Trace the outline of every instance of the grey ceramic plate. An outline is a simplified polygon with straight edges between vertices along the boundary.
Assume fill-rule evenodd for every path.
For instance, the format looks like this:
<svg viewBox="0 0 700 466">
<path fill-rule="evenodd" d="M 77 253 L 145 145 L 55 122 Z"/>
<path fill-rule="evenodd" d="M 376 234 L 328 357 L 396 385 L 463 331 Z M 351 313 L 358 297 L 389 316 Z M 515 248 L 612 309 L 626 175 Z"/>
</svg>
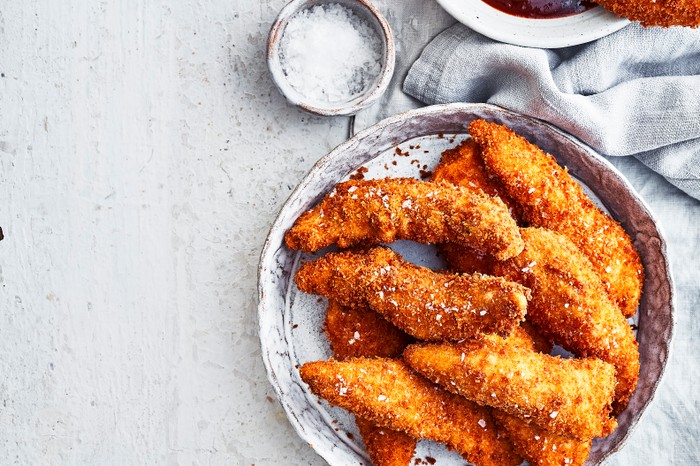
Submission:
<svg viewBox="0 0 700 466">
<path fill-rule="evenodd" d="M 392 176 L 421 176 L 421 170 L 430 170 L 438 160 L 441 152 L 467 137 L 466 127 L 472 119 L 481 118 L 505 124 L 556 157 L 559 163 L 566 166 L 593 196 L 630 234 L 645 266 L 647 277 L 637 317 L 641 367 L 639 383 L 628 407 L 618 418 L 619 428 L 608 437 L 594 441 L 588 464 L 598 464 L 622 447 L 653 397 L 668 360 L 673 326 L 673 291 L 664 238 L 648 208 L 621 174 L 603 158 L 572 137 L 545 123 L 486 104 L 450 104 L 424 108 L 392 117 L 360 133 L 331 152 L 317 163 L 288 199 L 271 229 L 263 249 L 259 271 L 259 333 L 265 366 L 278 398 L 299 435 L 332 465 L 368 464 L 367 456 L 351 416 L 320 401 L 310 393 L 298 374 L 299 365 L 311 360 L 327 359 L 331 352 L 322 330 L 326 301 L 298 292 L 291 278 L 298 265 L 313 256 L 288 250 L 284 245 L 283 236 L 300 214 L 311 207 L 338 182 L 344 180 L 361 166 L 366 168 L 365 179 Z M 431 247 L 408 242 L 399 242 L 391 245 L 413 262 L 432 267 L 440 265 Z M 461 457 L 432 442 L 419 442 L 416 457 L 435 459 L 437 465 L 463 464 Z"/>
</svg>

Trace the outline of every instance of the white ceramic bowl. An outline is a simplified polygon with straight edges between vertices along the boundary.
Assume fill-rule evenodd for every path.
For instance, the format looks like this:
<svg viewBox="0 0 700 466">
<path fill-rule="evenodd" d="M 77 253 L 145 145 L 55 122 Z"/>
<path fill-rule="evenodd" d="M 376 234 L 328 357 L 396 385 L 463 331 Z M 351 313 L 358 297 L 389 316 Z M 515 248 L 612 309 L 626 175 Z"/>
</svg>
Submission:
<svg viewBox="0 0 700 466">
<path fill-rule="evenodd" d="M 366 0 L 292 0 L 280 12 L 270 31 L 267 47 L 267 60 L 269 69 L 274 82 L 277 87 L 290 103 L 312 113 L 327 116 L 341 116 L 354 114 L 378 100 L 388 87 L 394 71 L 395 61 L 395 50 L 393 36 L 390 26 L 379 10 Z M 382 43 L 381 66 L 381 71 L 375 80 L 366 87 L 362 93 L 345 102 L 331 102 L 315 101 L 305 96 L 292 87 L 286 78 L 280 60 L 280 44 L 286 27 L 290 19 L 298 12 L 315 6 L 328 3 L 337 3 L 352 10 L 358 17 L 366 21 L 376 32 Z"/>
<path fill-rule="evenodd" d="M 557 158 L 584 187 L 629 233 L 646 269 L 646 278 L 637 317 L 641 369 L 638 385 L 627 407 L 618 418 L 619 427 L 608 437 L 594 440 L 587 466 L 599 464 L 622 447 L 654 396 L 669 356 L 673 324 L 673 288 L 663 235 L 648 208 L 624 177 L 608 162 L 579 141 L 546 123 L 487 104 L 451 104 L 427 107 L 391 117 L 359 133 L 321 159 L 290 196 L 271 229 L 262 252 L 259 273 L 259 331 L 263 359 L 272 385 L 294 428 L 331 465 L 367 464 L 367 457 L 352 417 L 344 411 L 321 402 L 310 392 L 299 376 L 298 367 L 305 362 L 330 358 L 332 354 L 323 330 L 325 301 L 298 291 L 292 279 L 300 263 L 317 256 L 289 250 L 284 244 L 284 235 L 301 213 L 312 207 L 337 183 L 345 179 L 361 166 L 367 169 L 365 179 L 392 176 L 420 177 L 420 170 L 431 170 L 443 150 L 453 146 L 466 136 L 468 123 L 476 117 L 505 124 Z M 390 244 L 410 262 L 438 269 L 435 252 L 430 246 L 405 241 Z M 433 442 L 421 441 L 415 457 L 436 459 L 435 466 L 463 465 L 464 461 L 460 456 Z M 410 156 L 397 156 L 396 147 Z"/>
<path fill-rule="evenodd" d="M 474 30 L 495 40 L 516 45 L 541 48 L 561 48 L 590 42 L 610 34 L 629 24 L 629 20 L 618 17 L 599 6 L 570 16 L 548 19 L 529 19 L 508 14 L 497 9 L 480 0 L 437 0 L 440 5 L 457 20 Z"/>
</svg>

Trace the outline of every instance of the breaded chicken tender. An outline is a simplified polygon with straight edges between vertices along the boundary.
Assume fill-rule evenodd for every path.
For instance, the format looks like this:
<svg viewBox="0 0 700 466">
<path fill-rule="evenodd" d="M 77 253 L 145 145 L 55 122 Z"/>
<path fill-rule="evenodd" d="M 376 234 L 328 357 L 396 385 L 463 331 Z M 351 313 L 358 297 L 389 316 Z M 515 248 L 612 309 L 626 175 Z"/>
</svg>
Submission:
<svg viewBox="0 0 700 466">
<path fill-rule="evenodd" d="M 492 275 L 492 271 L 494 266 L 498 261 L 493 257 L 469 247 L 452 243 L 444 243 L 439 246 L 440 255 L 445 261 L 451 271 L 464 274 L 469 274 L 478 273 Z"/>
<path fill-rule="evenodd" d="M 520 454 L 526 459 L 531 466 L 583 466 L 589 454 L 591 446 L 591 440 L 584 441 L 552 433 L 533 424 L 529 424 L 516 417 L 494 409 L 492 415 L 497 424 L 501 428 Z"/>
<path fill-rule="evenodd" d="M 354 357 L 376 357 L 395 358 L 400 357 L 406 345 L 412 341 L 411 337 L 390 323 L 374 311 L 366 307 L 353 307 L 343 306 L 335 300 L 329 300 L 325 325 L 326 333 L 329 339 L 334 355 L 337 359 L 344 359 Z"/>
<path fill-rule="evenodd" d="M 487 173 L 479 152 L 479 147 L 473 139 L 467 139 L 456 147 L 443 152 L 438 165 L 434 168 L 431 182 L 446 182 L 478 192 L 483 192 L 491 196 L 500 198 L 508 207 L 513 218 L 517 220 L 520 216 L 517 205 L 506 193 L 499 179 Z"/>
<path fill-rule="evenodd" d="M 612 365 L 596 359 L 565 359 L 536 352 L 530 349 L 509 344 L 506 339 L 493 335 L 487 335 L 477 340 L 461 344 L 447 343 L 409 345 L 404 352 L 404 359 L 408 365 L 421 374 L 452 392 L 459 394 L 483 406 L 491 406 L 555 433 L 586 440 L 607 435 L 616 427 L 616 421 L 610 416 L 615 384 L 615 370 Z"/>
<path fill-rule="evenodd" d="M 355 308 L 345 307 L 332 300 L 328 304 L 328 309 L 325 326 L 335 357 L 341 359 L 356 357 L 399 357 L 411 338 L 403 332 L 389 323 L 375 312 L 367 308 Z M 414 454 L 417 440 L 403 432 L 384 427 L 380 427 L 370 421 L 357 417 L 356 423 L 374 466 L 408 466 Z"/>
<path fill-rule="evenodd" d="M 414 373 L 401 360 L 357 358 L 344 361 L 321 361 L 306 363 L 300 369 L 301 376 L 315 394 L 324 399 L 378 425 L 402 431 L 416 438 L 424 438 L 444 443 L 464 456 L 468 461 L 481 466 L 498 466 L 519 465 L 522 460 L 512 449 L 510 444 L 498 435 L 495 425 L 487 409 L 456 395 L 450 394 Z"/>
<path fill-rule="evenodd" d="M 545 338 L 528 320 L 521 322 L 520 327 L 527 334 L 528 340 L 527 345 L 523 346 L 532 350 L 546 354 L 551 354 L 553 347 L 550 341 Z"/>
<path fill-rule="evenodd" d="M 467 139 L 455 148 L 444 151 L 441 155 L 440 161 L 433 171 L 432 181 L 438 182 L 445 181 L 477 192 L 482 191 L 492 196 L 501 198 L 508 207 L 513 218 L 518 219 L 520 215 L 517 210 L 517 205 L 505 194 L 504 189 L 499 180 L 486 172 L 483 162 L 479 153 L 479 147 L 473 139 Z M 445 243 L 438 246 L 441 255 L 445 260 L 452 271 L 467 274 L 478 273 L 489 274 L 496 260 L 493 256 L 468 246 L 452 243 Z"/>
<path fill-rule="evenodd" d="M 361 417 L 356 417 L 356 422 L 361 435 L 369 454 L 371 461 L 374 466 L 409 466 L 414 455 L 417 442 L 415 438 L 403 432 L 385 427 L 381 427 L 376 424 Z"/>
<path fill-rule="evenodd" d="M 587 258 L 563 235 L 541 228 L 520 229 L 527 246 L 516 258 L 497 264 L 495 272 L 499 275 L 527 286 L 532 290 L 533 297 L 528 306 L 528 320 L 549 340 L 582 357 L 596 357 L 615 366 L 618 382 L 615 392 L 615 413 L 619 413 L 626 405 L 636 386 L 640 367 L 638 345 L 630 326 L 604 291 L 604 287 Z"/>
<path fill-rule="evenodd" d="M 314 261 L 303 264 L 296 273 L 295 280 L 299 289 L 307 293 L 323 295 L 345 306 L 367 306 L 410 335 L 421 340 L 448 340 L 455 341 L 473 337 L 479 333 L 496 333 L 507 335 L 523 319 L 526 312 L 529 290 L 521 285 L 499 278 L 482 275 L 457 275 L 437 272 L 404 261 L 402 257 L 388 248 L 378 247 L 365 252 L 350 252 L 330 253 Z"/>
<path fill-rule="evenodd" d="M 525 458 L 531 466 L 583 465 L 588 456 L 592 440 L 583 441 L 553 433 L 497 409 L 492 409 L 491 413 L 498 426 L 504 431 L 508 439 Z M 504 341 L 509 345 L 532 351 L 538 351 L 547 354 L 551 351 L 552 347 L 530 323 L 524 322 Z"/>
<path fill-rule="evenodd" d="M 591 262 L 597 275 L 602 279 L 607 292 L 626 317 L 634 316 L 641 294 L 644 275 L 640 258 L 630 238 L 621 226 L 596 206 L 566 170 L 558 165 L 555 159 L 504 126 L 475 119 L 469 126 L 469 131 L 482 150 L 481 154 L 487 170 L 499 178 L 508 194 L 515 200 L 522 209 L 523 219 L 533 226 L 544 227 L 562 234 L 569 238 Z"/>
<path fill-rule="evenodd" d="M 700 3 L 696 0 L 596 0 L 596 2 L 615 14 L 641 23 L 644 27 L 657 26 L 665 27 L 676 26 L 686 26 L 696 28 L 700 25 Z"/>
<path fill-rule="evenodd" d="M 391 242 L 398 239 L 412 240 L 423 243 L 453 242 L 468 245 L 501 259 L 509 258 L 519 253 L 523 246 L 517 230 L 517 225 L 500 199 L 494 198 L 446 183 L 425 182 L 410 178 L 389 178 L 377 180 L 356 180 L 340 183 L 315 207 L 300 216 L 284 238 L 288 248 L 312 252 L 336 243 L 340 248 Z"/>
<path fill-rule="evenodd" d="M 541 352 L 540 349 L 543 348 L 539 343 L 534 340 L 530 334 L 531 330 L 535 335 L 538 332 L 531 327 L 527 322 L 522 322 L 519 326 L 514 328 L 510 336 L 504 337 L 504 341 L 509 345 L 515 347 L 527 349 L 527 350 Z M 551 347 L 549 347 L 549 348 L 551 352 Z"/>
<path fill-rule="evenodd" d="M 456 147 L 445 151 L 441 155 L 440 161 L 433 171 L 432 182 L 446 182 L 478 192 L 483 192 L 491 196 L 501 198 L 508 207 L 512 217 L 517 220 L 520 216 L 515 203 L 506 195 L 503 187 L 497 178 L 487 173 L 483 165 L 478 146 L 473 139 L 467 139 Z M 438 246 L 441 255 L 449 265 L 451 270 L 461 273 L 480 273 L 489 274 L 490 266 L 497 260 L 492 256 L 469 246 L 452 243 L 445 243 Z"/>
</svg>

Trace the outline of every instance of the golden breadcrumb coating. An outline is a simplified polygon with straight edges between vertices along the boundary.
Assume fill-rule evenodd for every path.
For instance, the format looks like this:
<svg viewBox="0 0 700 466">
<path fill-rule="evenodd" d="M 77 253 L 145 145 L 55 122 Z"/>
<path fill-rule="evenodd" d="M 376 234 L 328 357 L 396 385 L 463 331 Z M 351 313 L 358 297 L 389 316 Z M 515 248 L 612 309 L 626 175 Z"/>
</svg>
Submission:
<svg viewBox="0 0 700 466">
<path fill-rule="evenodd" d="M 479 153 L 479 147 L 472 139 L 468 139 L 456 147 L 443 152 L 439 164 L 434 168 L 432 180 L 436 182 L 445 181 L 478 192 L 482 191 L 489 195 L 501 198 L 508 207 L 510 212 L 514 219 L 518 219 L 520 215 L 517 211 L 517 205 L 506 195 L 498 178 L 488 174 L 485 169 Z M 466 274 L 479 273 L 489 274 L 496 259 L 492 256 L 468 246 L 452 243 L 446 243 L 437 245 L 441 255 L 445 260 L 452 271 Z"/>
<path fill-rule="evenodd" d="M 528 340 L 528 345 L 524 347 L 546 354 L 550 354 L 553 348 L 551 342 L 544 337 L 528 320 L 521 322 L 520 327 L 527 334 Z"/>
<path fill-rule="evenodd" d="M 527 349 L 531 351 L 539 351 L 536 347 L 536 343 L 530 335 L 528 330 L 526 330 L 525 326 L 526 322 L 522 322 L 520 326 L 515 327 L 510 335 L 504 338 L 504 341 L 509 345 L 515 347 Z M 531 329 L 531 326 L 527 327 Z"/>
<path fill-rule="evenodd" d="M 483 192 L 491 196 L 501 198 L 508 207 L 512 217 L 517 220 L 520 216 L 517 210 L 517 205 L 506 194 L 498 178 L 488 174 L 485 169 L 479 153 L 479 146 L 471 139 L 467 139 L 456 147 L 445 151 L 441 155 L 440 161 L 433 171 L 432 182 L 447 182 L 477 192 Z M 494 257 L 469 246 L 452 243 L 445 243 L 438 246 L 441 254 L 453 271 L 470 274 L 475 272 L 488 274 L 491 263 L 497 261 Z"/>
<path fill-rule="evenodd" d="M 466 274 L 480 273 L 485 274 L 492 274 L 492 270 L 497 260 L 491 256 L 476 250 L 470 247 L 453 243 L 444 243 L 438 246 L 440 255 L 445 261 L 451 271 Z"/>
<path fill-rule="evenodd" d="M 421 340 L 447 340 L 456 341 L 472 337 L 479 333 L 496 333 L 507 335 L 523 319 L 526 312 L 529 290 L 518 284 L 500 278 L 481 275 L 457 275 L 437 272 L 404 261 L 402 257 L 388 248 L 378 247 L 365 252 L 348 251 L 328 254 L 314 261 L 303 264 L 298 270 L 295 277 L 296 285 L 304 292 L 323 295 L 345 306 L 367 306 L 410 335 Z"/>
<path fill-rule="evenodd" d="M 501 259 L 512 257 L 522 251 L 522 241 L 519 237 L 516 224 L 502 200 L 446 183 L 425 182 L 410 178 L 388 178 L 376 180 L 356 180 L 340 183 L 315 207 L 299 217 L 292 228 L 285 234 L 285 242 L 289 248 L 312 252 L 336 243 L 340 248 L 391 242 L 398 239 L 405 239 L 425 243 L 455 242 L 468 245 Z"/>
<path fill-rule="evenodd" d="M 403 332 L 392 325 L 375 312 L 367 308 L 355 308 L 345 307 L 330 299 L 325 326 L 336 359 L 344 359 L 354 357 L 399 357 L 411 338 Z M 357 416 L 356 423 L 374 466 L 408 466 L 414 454 L 417 440 L 404 433 L 380 426 Z"/>
<path fill-rule="evenodd" d="M 700 3 L 696 0 L 648 0 L 644 1 L 634 0 L 597 0 L 596 2 L 617 15 L 639 22 L 645 27 L 658 26 L 664 27 L 679 26 L 686 26 L 696 28 L 700 25 Z"/>
<path fill-rule="evenodd" d="M 595 357 L 615 365 L 618 381 L 615 397 L 615 412 L 619 413 L 626 405 L 636 386 L 640 367 L 638 345 L 630 326 L 606 293 L 598 276 L 593 270 L 587 258 L 563 235 L 541 228 L 520 229 L 527 246 L 520 255 L 497 265 L 495 272 L 499 275 L 522 284 L 531 288 L 533 297 L 528 306 L 528 320 L 549 340 L 580 356 Z"/>
<path fill-rule="evenodd" d="M 544 354 L 516 345 L 511 345 L 507 340 L 491 334 L 474 341 L 460 344 L 446 343 L 409 345 L 404 352 L 404 359 L 413 369 L 447 389 L 481 405 L 494 407 L 558 434 L 571 436 L 583 440 L 608 435 L 616 426 L 616 421 L 609 417 L 615 384 L 615 370 L 612 365 L 596 359 L 565 359 Z"/>
<path fill-rule="evenodd" d="M 386 427 L 380 427 L 375 422 L 364 419 L 356 415 L 356 422 L 364 443 L 367 448 L 371 461 L 374 466 L 409 466 L 414 455 L 417 442 L 417 439 L 403 432 Z"/>
<path fill-rule="evenodd" d="M 578 465 L 583 465 L 588 456 L 592 440 L 583 441 L 553 433 L 497 409 L 492 409 L 491 413 L 497 424 L 522 456 L 533 466 Z M 505 341 L 509 345 L 532 351 L 537 351 L 549 353 L 552 349 L 550 344 L 527 322 L 523 322 Z"/>
<path fill-rule="evenodd" d="M 473 139 L 467 139 L 454 148 L 444 151 L 437 166 L 433 170 L 431 181 L 438 182 L 444 181 L 478 192 L 483 192 L 491 196 L 500 198 L 507 205 L 512 216 L 517 220 L 520 216 L 517 205 L 506 193 L 499 179 L 487 173 L 479 152 L 479 147 Z"/>
<path fill-rule="evenodd" d="M 544 227 L 567 236 L 589 259 L 598 275 L 602 280 L 609 295 L 626 317 L 634 316 L 641 295 L 644 273 L 640 258 L 630 238 L 621 226 L 597 207 L 565 169 L 559 166 L 554 158 L 504 126 L 475 119 L 469 126 L 469 131 L 482 149 L 482 155 L 486 168 L 500 179 L 507 192 L 521 207 L 524 220 L 533 226 Z"/>
<path fill-rule="evenodd" d="M 552 433 L 533 424 L 529 424 L 518 418 L 501 411 L 494 409 L 492 415 L 497 424 L 505 433 L 517 450 L 528 462 L 532 466 L 583 466 L 590 452 L 591 439 L 584 441 L 565 436 Z"/>
<path fill-rule="evenodd" d="M 324 399 L 378 425 L 402 431 L 416 438 L 424 438 L 444 443 L 464 456 L 468 461 L 481 466 L 498 466 L 519 465 L 522 460 L 512 449 L 510 444 L 500 437 L 488 410 L 459 396 L 448 393 L 413 372 L 401 360 L 356 358 L 343 361 L 321 361 L 306 363 L 300 369 L 301 376 L 315 394 Z"/>
<path fill-rule="evenodd" d="M 343 359 L 354 357 L 376 357 L 395 358 L 400 357 L 406 345 L 412 341 L 411 337 L 390 323 L 377 313 L 366 307 L 353 307 L 343 306 L 335 300 L 329 300 L 325 325 L 326 332 L 336 359 Z"/>
</svg>

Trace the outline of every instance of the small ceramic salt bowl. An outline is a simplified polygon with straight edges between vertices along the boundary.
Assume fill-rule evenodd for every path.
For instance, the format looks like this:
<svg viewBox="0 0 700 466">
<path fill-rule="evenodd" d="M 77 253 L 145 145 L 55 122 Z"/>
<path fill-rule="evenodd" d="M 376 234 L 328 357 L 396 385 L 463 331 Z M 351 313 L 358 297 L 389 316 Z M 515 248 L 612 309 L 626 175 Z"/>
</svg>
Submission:
<svg viewBox="0 0 700 466">
<path fill-rule="evenodd" d="M 371 4 L 366 0 L 293 0 L 282 9 L 272 27 L 268 38 L 267 51 L 268 66 L 275 85 L 290 103 L 314 114 L 329 116 L 343 116 L 352 115 L 377 101 L 386 90 L 393 75 L 395 62 L 395 49 L 392 31 L 384 16 Z M 378 41 L 378 46 L 372 52 L 377 57 L 378 71 L 362 82 L 361 90 L 348 95 L 341 99 L 327 99 L 308 93 L 303 93 L 299 87 L 292 84 L 293 80 L 285 67 L 284 59 L 281 52 L 285 30 L 298 14 L 319 6 L 326 8 L 333 7 L 338 8 L 335 4 L 350 10 L 354 16 L 372 31 Z M 343 84 L 329 82 L 323 84 L 330 86 L 342 86 Z M 338 39 L 331 35 L 327 41 L 333 41 Z"/>
</svg>

